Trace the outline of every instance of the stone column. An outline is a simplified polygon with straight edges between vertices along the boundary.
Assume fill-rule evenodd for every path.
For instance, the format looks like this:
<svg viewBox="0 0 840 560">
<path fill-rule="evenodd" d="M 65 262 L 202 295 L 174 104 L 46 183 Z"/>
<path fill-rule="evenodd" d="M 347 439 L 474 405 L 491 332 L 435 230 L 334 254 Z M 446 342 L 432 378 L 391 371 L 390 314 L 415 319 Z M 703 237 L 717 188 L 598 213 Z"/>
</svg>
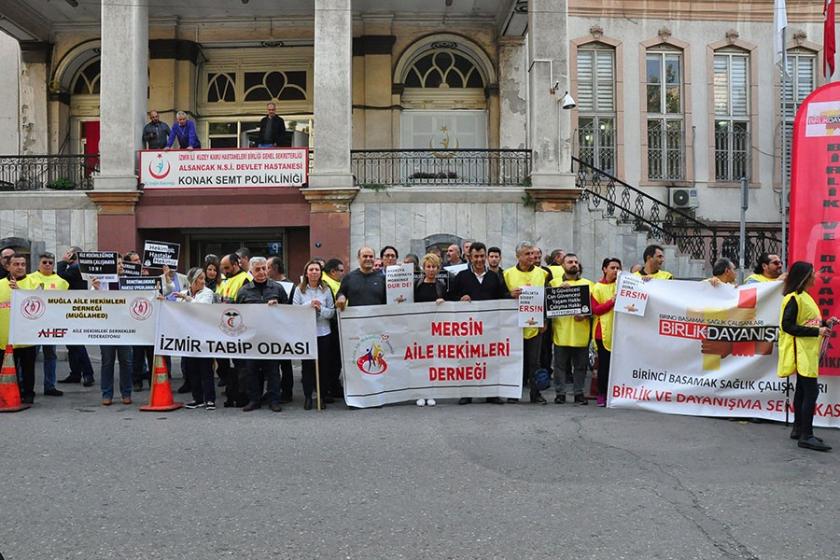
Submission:
<svg viewBox="0 0 840 560">
<path fill-rule="evenodd" d="M 101 33 L 100 144 L 100 174 L 95 179 L 94 188 L 98 190 L 121 191 L 137 191 L 136 152 L 142 145 L 141 140 L 147 107 L 148 67 L 148 0 L 134 0 L 128 3 L 121 0 L 102 0 Z"/>
<path fill-rule="evenodd" d="M 349 262 L 350 220 L 349 205 L 359 189 L 354 185 L 350 162 L 350 152 L 352 145 L 352 23 L 351 0 L 315 0 L 314 61 L 314 168 L 309 178 L 309 186 L 302 191 L 310 205 L 310 254 L 326 258 L 337 257 Z"/>
<path fill-rule="evenodd" d="M 20 109 L 20 153 L 24 155 L 42 155 L 48 153 L 48 101 L 47 97 L 48 67 L 52 47 L 50 43 L 30 42 L 23 42 L 21 46 L 20 91 L 19 97 Z"/>
<path fill-rule="evenodd" d="M 4 93 L 0 98 L 0 155 L 18 155 L 20 148 L 19 121 L 20 113 L 18 76 L 20 71 L 20 49 L 18 41 L 5 33 L 0 32 L 0 76 L 4 76 Z"/>
<path fill-rule="evenodd" d="M 499 86 L 500 108 L 500 147 L 510 149 L 524 149 L 528 144 L 528 128 L 527 124 L 528 90 L 526 50 L 524 38 L 520 37 L 504 37 L 499 40 Z"/>
<path fill-rule="evenodd" d="M 315 0 L 314 59 L 314 116 L 315 122 L 314 157 L 314 168 L 309 181 L 309 188 L 353 188 L 353 182 L 350 166 L 350 153 L 352 137 L 352 23 L 351 0 Z"/>
<path fill-rule="evenodd" d="M 528 48 L 530 145 L 532 152 L 532 186 L 536 188 L 565 189 L 574 187 L 574 175 L 570 172 L 571 154 L 571 140 L 570 111 L 561 109 L 561 101 L 569 86 L 567 17 L 567 0 L 530 0 L 528 8 L 529 16 Z M 555 82 L 559 82 L 558 87 L 551 91 Z"/>
</svg>

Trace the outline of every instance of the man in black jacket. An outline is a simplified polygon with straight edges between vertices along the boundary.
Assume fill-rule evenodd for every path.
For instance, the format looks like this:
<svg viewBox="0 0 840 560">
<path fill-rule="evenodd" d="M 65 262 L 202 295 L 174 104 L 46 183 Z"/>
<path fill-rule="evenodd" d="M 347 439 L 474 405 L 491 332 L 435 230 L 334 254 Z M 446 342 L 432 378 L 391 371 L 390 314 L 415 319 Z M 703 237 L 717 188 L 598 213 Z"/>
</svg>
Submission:
<svg viewBox="0 0 840 560">
<path fill-rule="evenodd" d="M 276 115 L 276 107 L 274 103 L 268 103 L 267 108 L 267 115 L 261 119 L 259 133 L 257 141 L 258 147 L 263 148 L 280 146 L 283 142 L 283 137 L 286 130 L 284 120 L 280 117 Z"/>
<path fill-rule="evenodd" d="M 472 242 L 469 252 L 470 266 L 458 273 L 453 282 L 451 292 L 453 299 L 464 302 L 503 299 L 507 297 L 506 285 L 501 279 L 499 275 L 489 270 L 486 266 L 486 248 L 483 242 Z M 502 398 L 497 397 L 486 398 L 487 403 L 503 404 Z M 459 400 L 458 404 L 468 404 L 472 402 L 472 398 L 464 397 Z"/>
<path fill-rule="evenodd" d="M 149 112 L 150 122 L 145 125 L 143 129 L 143 143 L 145 148 L 152 150 L 161 150 L 165 148 L 170 134 L 170 127 L 165 123 L 160 121 L 158 112 L 154 110 Z"/>
<path fill-rule="evenodd" d="M 60 380 L 59 383 L 77 383 L 82 382 L 85 387 L 93 386 L 95 382 L 93 368 L 86 347 L 82 345 L 68 345 L 68 364 L 70 368 L 70 374 L 65 378 Z M 57 265 L 57 272 L 60 277 L 67 281 L 71 290 L 88 290 L 87 281 L 82 278 L 78 261 L 78 253 L 82 248 L 73 246 L 69 249 Z"/>
<path fill-rule="evenodd" d="M 281 412 L 280 395 L 280 381 L 279 360 L 251 359 L 246 360 L 248 402 L 242 411 L 248 412 L 261 408 L 262 378 L 267 381 L 270 409 L 275 412 Z M 288 298 L 284 289 L 281 285 L 268 277 L 268 266 L 265 257 L 253 257 L 250 261 L 250 271 L 253 279 L 244 284 L 239 290 L 235 300 L 236 304 L 266 304 L 271 305 L 284 304 L 288 302 Z"/>
</svg>

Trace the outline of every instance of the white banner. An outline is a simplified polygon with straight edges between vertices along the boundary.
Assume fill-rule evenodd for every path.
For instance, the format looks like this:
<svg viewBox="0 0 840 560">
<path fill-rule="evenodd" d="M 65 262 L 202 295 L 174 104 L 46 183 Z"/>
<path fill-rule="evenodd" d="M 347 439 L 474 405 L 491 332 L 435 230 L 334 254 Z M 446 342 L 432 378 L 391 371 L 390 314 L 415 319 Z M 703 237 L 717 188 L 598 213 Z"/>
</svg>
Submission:
<svg viewBox="0 0 840 560">
<path fill-rule="evenodd" d="M 707 416 L 764 418 L 779 421 L 785 421 L 785 389 L 790 388 L 789 419 L 793 419 L 792 408 L 795 377 L 783 379 L 776 376 L 778 323 L 781 301 L 782 282 L 758 283 L 736 288 L 726 285 L 715 287 L 706 282 L 652 280 L 646 284 L 648 297 L 644 316 L 615 313 L 608 407 L 635 408 L 675 414 Z M 840 427 L 840 378 L 820 376 L 820 392 L 814 421 L 816 425 Z"/>
<path fill-rule="evenodd" d="M 517 324 L 517 303 L 508 299 L 490 301 L 405 304 L 349 307 L 339 315 L 346 404 L 357 407 L 367 407 L 426 398 L 495 397 L 521 398 L 522 388 L 522 361 L 523 343 L 521 331 Z"/>
<path fill-rule="evenodd" d="M 15 344 L 39 345 L 44 344 L 89 345 L 152 345 L 155 333 L 155 292 L 111 292 L 76 290 L 68 291 L 13 290 L 10 329 L 10 341 Z"/>
<path fill-rule="evenodd" d="M 253 304 L 195 304 L 163 301 L 159 308 L 157 333 L 154 344 L 156 354 L 175 356 L 243 358 L 256 359 L 317 359 L 317 336 L 314 309 L 308 306 Z"/>
<path fill-rule="evenodd" d="M 267 148 L 261 149 L 150 150 L 140 151 L 141 182 L 145 189 L 171 188 L 290 187 L 300 187 L 308 181 L 308 148 Z"/>
</svg>

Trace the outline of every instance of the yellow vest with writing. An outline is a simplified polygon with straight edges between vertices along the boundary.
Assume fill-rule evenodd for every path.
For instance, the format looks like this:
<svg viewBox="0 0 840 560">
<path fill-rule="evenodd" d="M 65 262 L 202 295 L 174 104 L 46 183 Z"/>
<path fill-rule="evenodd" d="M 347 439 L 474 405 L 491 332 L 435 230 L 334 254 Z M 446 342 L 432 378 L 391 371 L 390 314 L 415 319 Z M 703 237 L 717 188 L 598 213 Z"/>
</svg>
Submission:
<svg viewBox="0 0 840 560">
<path fill-rule="evenodd" d="M 575 320 L 574 316 L 565 316 L 552 319 L 552 328 L 553 342 L 556 346 L 580 348 L 589 346 L 591 330 L 591 318 L 589 317 L 582 321 Z M 586 279 L 582 278 L 575 280 L 565 280 L 561 277 L 553 279 L 550 283 L 550 287 L 557 287 L 564 283 L 572 286 L 589 285 L 592 290 L 592 282 Z"/>
<path fill-rule="evenodd" d="M 642 271 L 637 271 L 633 274 L 644 278 L 655 279 L 661 279 L 665 280 L 672 279 L 673 275 L 669 272 L 664 270 L 660 270 L 654 274 L 643 274 Z"/>
<path fill-rule="evenodd" d="M 604 347 L 607 351 L 612 351 L 612 329 L 614 317 L 614 308 L 602 315 L 594 315 L 595 319 L 593 330 L 600 324 L 601 328 L 602 340 Z M 617 282 L 613 282 L 609 284 L 597 283 L 591 288 L 592 296 L 599 304 L 603 304 L 615 297 L 617 289 Z"/>
<path fill-rule="evenodd" d="M 523 286 L 544 286 L 547 272 L 538 266 L 534 266 L 532 270 L 525 272 L 518 269 L 516 265 L 507 269 L 502 273 L 509 292 Z M 523 339 L 530 339 L 538 335 L 540 330 L 538 327 L 523 327 Z"/>
<path fill-rule="evenodd" d="M 50 276 L 44 275 L 38 271 L 34 271 L 27 276 L 27 280 L 32 283 L 33 287 L 32 289 L 39 289 L 42 285 L 44 290 L 69 290 L 69 283 L 65 280 L 56 274 L 48 275 Z"/>
<path fill-rule="evenodd" d="M 779 352 L 777 372 L 778 377 L 786 377 L 796 373 L 805 377 L 817 378 L 819 369 L 819 354 L 822 337 L 795 337 L 785 332 L 781 327 L 784 310 L 791 298 L 797 300 L 798 312 L 796 321 L 798 325 L 805 325 L 809 322 L 813 322 L 815 326 L 819 326 L 821 317 L 819 309 L 811 296 L 806 292 L 799 294 L 792 292 L 784 297 L 782 301 L 779 322 Z"/>
<path fill-rule="evenodd" d="M 9 339 L 10 315 L 12 290 L 9 284 L 8 278 L 3 278 L 0 282 L 0 345 L 4 351 Z M 19 289 L 29 290 L 36 289 L 38 286 L 31 280 L 30 275 L 17 282 Z M 15 345 L 15 348 L 21 348 L 28 345 Z"/>
</svg>

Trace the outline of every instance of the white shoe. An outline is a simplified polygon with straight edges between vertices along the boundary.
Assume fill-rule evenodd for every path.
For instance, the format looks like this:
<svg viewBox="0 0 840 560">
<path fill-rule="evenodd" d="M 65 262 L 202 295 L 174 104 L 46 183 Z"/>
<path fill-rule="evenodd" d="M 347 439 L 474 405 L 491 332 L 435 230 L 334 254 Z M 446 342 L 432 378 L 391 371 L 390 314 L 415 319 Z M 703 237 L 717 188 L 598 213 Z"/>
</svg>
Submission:
<svg viewBox="0 0 840 560">
<path fill-rule="evenodd" d="M 417 399 L 416 404 L 419 407 L 424 407 L 426 404 L 426 400 L 424 399 Z"/>
<path fill-rule="evenodd" d="M 431 407 L 436 405 L 436 403 L 435 399 L 427 399 L 426 401 L 426 405 Z"/>
</svg>

